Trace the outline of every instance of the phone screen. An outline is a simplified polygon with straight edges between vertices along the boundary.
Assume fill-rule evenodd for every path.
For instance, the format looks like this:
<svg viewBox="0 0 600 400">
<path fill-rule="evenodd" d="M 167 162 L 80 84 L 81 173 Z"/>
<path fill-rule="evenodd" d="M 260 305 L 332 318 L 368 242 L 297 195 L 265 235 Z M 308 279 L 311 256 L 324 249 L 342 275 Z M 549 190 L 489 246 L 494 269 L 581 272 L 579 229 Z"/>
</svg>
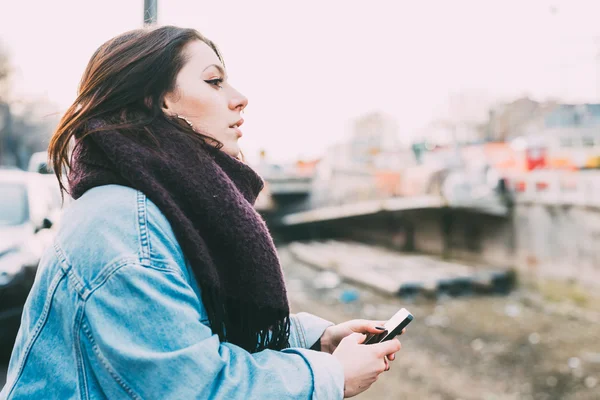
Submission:
<svg viewBox="0 0 600 400">
<path fill-rule="evenodd" d="M 385 331 L 379 334 L 372 334 L 368 336 L 364 343 L 367 344 L 377 343 L 385 339 L 391 335 L 395 336 L 402 331 L 397 329 L 401 324 L 403 329 L 413 318 L 412 314 L 404 308 L 402 308 L 389 320 L 384 324 Z"/>
</svg>

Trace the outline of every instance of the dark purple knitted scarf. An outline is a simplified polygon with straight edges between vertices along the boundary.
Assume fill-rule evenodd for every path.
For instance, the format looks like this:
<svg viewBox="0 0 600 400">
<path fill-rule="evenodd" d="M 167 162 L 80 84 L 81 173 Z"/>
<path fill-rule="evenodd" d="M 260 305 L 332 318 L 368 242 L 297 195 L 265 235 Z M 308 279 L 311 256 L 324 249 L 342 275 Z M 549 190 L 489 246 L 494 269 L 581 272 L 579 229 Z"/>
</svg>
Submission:
<svg viewBox="0 0 600 400">
<path fill-rule="evenodd" d="M 108 184 L 125 185 L 141 191 L 159 208 L 169 221 L 185 256 L 189 262 L 202 292 L 202 300 L 207 311 L 213 333 L 218 334 L 221 340 L 233 343 L 251 352 L 288 347 L 289 333 L 289 307 L 282 272 L 272 238 L 263 220 L 252 206 L 264 185 L 261 178 L 249 167 L 240 161 L 184 132 L 164 119 L 153 123 L 144 129 L 132 130 L 102 130 L 105 122 L 95 121 L 88 124 L 88 131 L 95 131 L 81 140 L 77 140 L 68 178 L 71 195 L 77 199 L 91 188 Z"/>
</svg>

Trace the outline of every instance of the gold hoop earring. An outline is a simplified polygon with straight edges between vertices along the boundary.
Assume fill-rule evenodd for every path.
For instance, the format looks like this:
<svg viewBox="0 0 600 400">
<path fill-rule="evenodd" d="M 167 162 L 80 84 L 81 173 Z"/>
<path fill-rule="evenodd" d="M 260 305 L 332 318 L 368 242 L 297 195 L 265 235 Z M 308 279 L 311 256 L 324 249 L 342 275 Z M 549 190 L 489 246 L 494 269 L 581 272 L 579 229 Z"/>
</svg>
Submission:
<svg viewBox="0 0 600 400">
<path fill-rule="evenodd" d="M 176 116 L 176 117 L 183 120 L 189 125 L 192 130 L 194 130 L 194 126 L 193 125 L 186 117 L 178 115 L 177 113 Z"/>
</svg>

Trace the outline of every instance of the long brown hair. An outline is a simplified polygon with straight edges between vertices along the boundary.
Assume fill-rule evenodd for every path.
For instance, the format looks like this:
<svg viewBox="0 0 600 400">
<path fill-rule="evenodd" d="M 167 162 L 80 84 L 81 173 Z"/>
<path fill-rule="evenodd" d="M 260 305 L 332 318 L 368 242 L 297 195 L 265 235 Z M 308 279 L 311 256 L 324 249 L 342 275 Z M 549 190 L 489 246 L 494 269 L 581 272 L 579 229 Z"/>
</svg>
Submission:
<svg viewBox="0 0 600 400">
<path fill-rule="evenodd" d="M 177 75 L 187 61 L 183 49 L 185 45 L 194 40 L 201 40 L 211 47 L 224 65 L 223 59 L 215 44 L 195 30 L 170 26 L 150 27 L 130 31 L 113 38 L 100 46 L 92 56 L 80 81 L 77 98 L 62 117 L 51 139 L 48 150 L 50 162 L 58 179 L 61 190 L 66 190 L 63 181 L 63 173 L 70 169 L 70 145 L 73 138 L 82 139 L 89 134 L 103 130 L 126 130 L 142 128 L 152 137 L 151 123 L 158 118 L 165 119 L 193 137 L 210 142 L 217 147 L 222 147 L 221 143 L 210 137 L 194 131 L 180 119 L 165 115 L 162 109 L 164 96 L 175 89 Z M 96 129 L 86 129 L 87 122 L 95 118 L 100 118 L 109 123 L 100 128 Z"/>
</svg>

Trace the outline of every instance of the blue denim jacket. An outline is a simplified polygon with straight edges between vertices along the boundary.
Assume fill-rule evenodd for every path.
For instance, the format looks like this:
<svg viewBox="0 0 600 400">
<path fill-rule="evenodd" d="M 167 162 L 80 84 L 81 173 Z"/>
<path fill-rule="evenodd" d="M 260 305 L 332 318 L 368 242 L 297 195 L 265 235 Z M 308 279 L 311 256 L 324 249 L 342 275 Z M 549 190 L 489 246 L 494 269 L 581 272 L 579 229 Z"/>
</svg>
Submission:
<svg viewBox="0 0 600 400">
<path fill-rule="evenodd" d="M 343 371 L 340 363 L 330 354 L 309 350 L 330 323 L 307 313 L 292 315 L 291 348 L 280 351 L 266 350 L 252 355 L 236 345 L 221 342 L 210 330 L 198 287 L 166 218 L 141 192 L 117 185 L 110 185 L 92 189 L 66 209 L 54 245 L 47 249 L 40 264 L 34 285 L 25 305 L 20 328 L 9 366 L 6 385 L 0 393 L 0 399 L 126 399 L 334 399 L 343 397 Z"/>
</svg>

